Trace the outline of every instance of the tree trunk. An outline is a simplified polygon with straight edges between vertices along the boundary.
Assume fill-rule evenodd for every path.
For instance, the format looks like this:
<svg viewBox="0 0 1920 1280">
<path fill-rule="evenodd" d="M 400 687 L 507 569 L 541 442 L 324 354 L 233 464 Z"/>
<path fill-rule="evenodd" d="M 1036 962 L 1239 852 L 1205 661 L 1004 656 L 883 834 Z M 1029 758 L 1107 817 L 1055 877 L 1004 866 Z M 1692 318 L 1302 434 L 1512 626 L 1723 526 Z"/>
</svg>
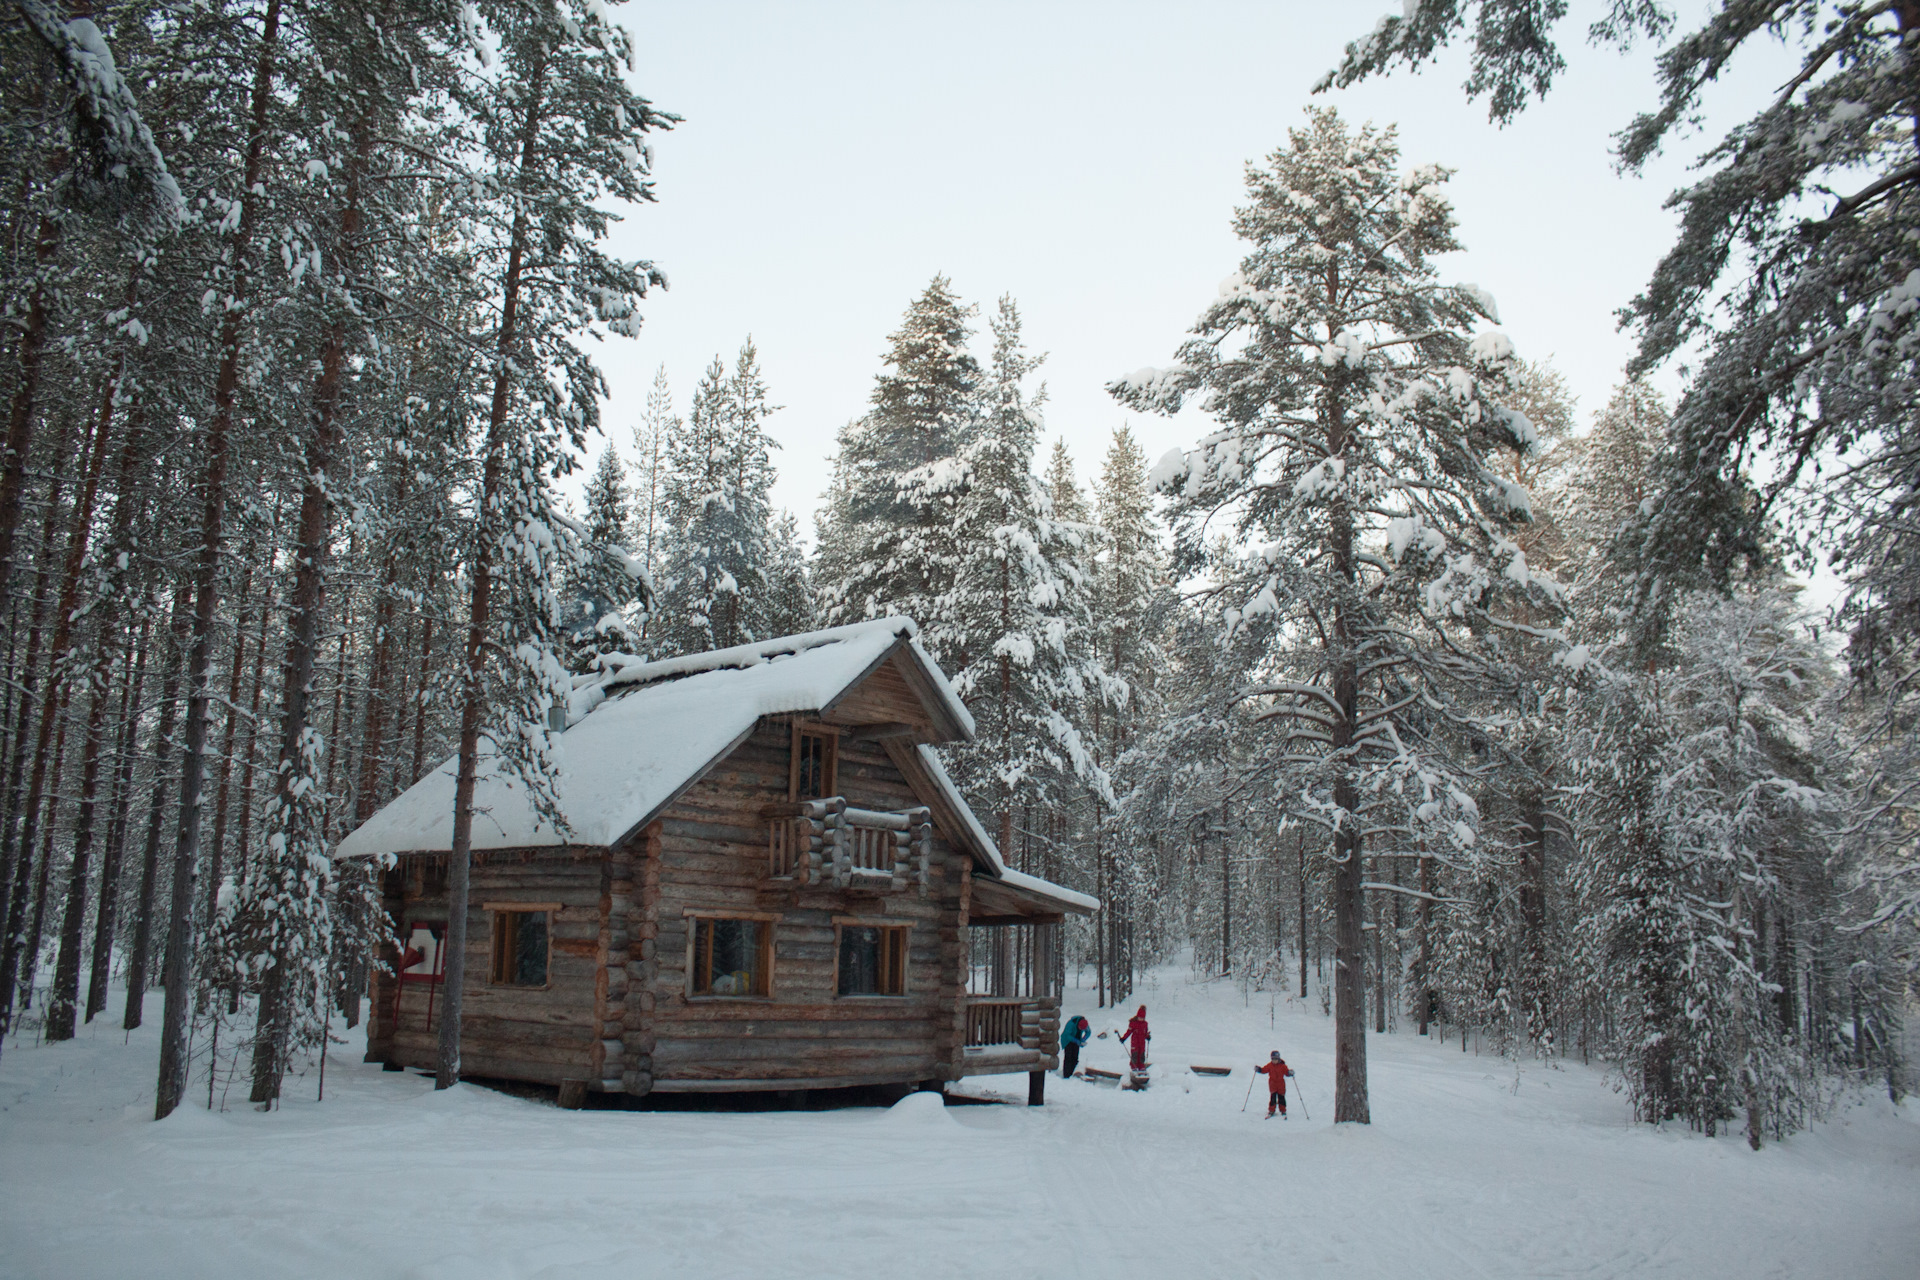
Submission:
<svg viewBox="0 0 1920 1280">
<path fill-rule="evenodd" d="M 1358 590 L 1352 517 L 1344 501 L 1336 501 L 1330 511 L 1328 541 L 1334 567 L 1344 594 L 1335 611 L 1329 653 L 1334 699 L 1341 711 L 1331 734 L 1330 756 L 1334 763 L 1333 797 L 1338 824 L 1334 836 L 1331 904 L 1334 918 L 1336 1057 L 1335 1122 L 1370 1122 L 1366 1056 L 1366 1000 L 1363 949 L 1364 938 L 1363 837 L 1357 771 L 1351 756 L 1359 721 L 1358 640 L 1352 615 Z M 1343 456 L 1347 441 L 1340 391 L 1331 394 L 1328 456 Z"/>
<path fill-rule="evenodd" d="M 112 806 L 113 810 L 105 849 L 84 1019 L 89 1022 L 105 1009 L 117 923 L 126 840 L 139 709 L 149 651 L 150 626 L 143 626 L 125 675 Z"/>
<path fill-rule="evenodd" d="M 72 1039 L 76 1031 L 79 973 L 88 890 L 104 732 L 110 698 L 109 668 L 93 690 L 83 742 L 81 789 L 69 871 L 69 879 L 53 982 L 47 1007 L 44 1036 L 49 1041 Z"/>
<path fill-rule="evenodd" d="M 16 746 L 10 767 L 4 834 L 0 836 L 0 846 L 11 880 L 5 924 L 4 943 L 0 943 L 0 1030 L 9 1027 L 33 868 L 34 831 L 23 822 L 21 807 L 23 774 L 30 759 L 36 772 L 44 768 L 45 750 L 36 740 L 33 750 L 27 748 L 27 735 L 37 709 L 43 718 L 53 681 L 51 673 L 35 694 L 44 616 L 50 602 L 51 574 L 62 486 L 60 473 L 56 470 L 44 518 L 30 629 L 20 679 L 25 690 L 16 713 L 14 735 Z"/>
<path fill-rule="evenodd" d="M 51 771 L 55 791 L 48 799 L 34 885 L 34 893 L 23 953 L 19 983 L 19 1000 L 22 1008 L 30 1006 L 44 935 L 44 919 L 58 827 L 59 782 L 64 776 L 64 751 L 67 728 L 68 694 L 63 688 L 53 702 L 59 725 L 54 737 Z"/>
<path fill-rule="evenodd" d="M 176 717 L 180 667 L 183 650 L 182 631 L 188 603 L 187 585 L 184 580 L 176 582 L 170 610 L 159 720 L 153 740 L 154 773 L 143 856 L 139 908 L 128 966 L 128 990 L 123 1026 L 128 1032 L 143 1024 L 145 994 L 151 967 L 152 927 L 157 896 L 160 851 L 167 801 L 167 762 L 173 750 L 172 737 Z"/>
<path fill-rule="evenodd" d="M 1297 841 L 1298 883 L 1298 926 L 1297 939 L 1299 970 L 1299 997 L 1304 1001 L 1308 995 L 1308 962 L 1307 867 L 1305 851 L 1305 828 L 1303 824 L 1298 830 Z"/>
<path fill-rule="evenodd" d="M 94 421 L 88 444 L 83 453 L 81 485 L 72 514 L 49 655 L 49 663 L 25 809 L 21 824 L 21 857 L 30 855 L 39 826 L 42 801 L 47 801 L 47 750 L 54 733 L 57 710 L 65 704 L 64 673 L 69 661 L 81 579 L 110 426 L 115 380 L 108 378 L 100 416 Z M 10 942 L 8 962 L 1 966 L 10 979 L 16 964 L 24 965 L 27 976 L 22 989 L 31 989 L 44 908 L 47 870 L 43 865 L 38 880 L 31 933 L 23 961 L 17 958 Z M 0 1025 L 6 1025 L 11 1012 L 10 996 L 0 993 Z M 56 465 L 56 479 L 49 496 L 49 520 L 57 507 L 60 487 Z M 51 832 L 51 815 L 45 824 Z"/>
<path fill-rule="evenodd" d="M 234 621 L 234 639 L 225 704 L 224 738 L 219 751 L 219 781 L 216 792 L 212 838 L 208 846 L 207 890 L 204 917 L 210 928 L 217 928 L 217 907 L 221 885 L 226 876 L 226 837 L 234 758 L 240 719 L 239 704 L 248 646 L 250 617 L 247 610 L 252 601 L 252 554 L 246 554 L 240 582 L 234 597 L 239 603 L 240 612 Z"/>
<path fill-rule="evenodd" d="M 470 573 L 471 589 L 468 633 L 463 658 L 463 691 L 448 888 L 449 907 L 442 988 L 443 1012 L 438 1045 L 436 1089 L 451 1088 L 459 1079 L 473 812 L 480 724 L 483 712 L 488 632 L 492 624 L 490 542 L 483 528 L 491 523 L 504 479 L 515 328 L 529 223 L 523 202 L 512 222 L 508 263 L 503 285 L 501 323 L 496 352 L 497 361 L 478 511 L 483 527 Z M 522 134 L 519 174 L 531 173 L 543 103 L 545 55 L 536 53 Z"/>
<path fill-rule="evenodd" d="M 213 412 L 207 429 L 198 563 L 195 574 L 195 600 L 188 665 L 188 699 L 181 788 L 181 818 L 176 846 L 165 978 L 166 1002 L 156 1096 L 156 1120 L 170 1115 L 184 1094 L 188 1065 L 186 1058 L 187 1000 L 192 977 L 193 889 L 198 856 L 209 701 L 208 685 L 224 522 L 230 438 L 238 388 L 242 305 L 247 293 L 246 261 L 257 214 L 267 135 L 267 117 L 272 98 L 280 0 L 268 0 L 252 88 L 250 133 L 240 198 L 241 210 L 233 251 L 233 291 L 223 318 Z"/>
<path fill-rule="evenodd" d="M 1434 996 L 1431 984 L 1431 917 L 1433 886 L 1431 858 L 1423 853 L 1419 860 L 1419 884 L 1421 896 L 1418 918 L 1419 939 L 1418 950 L 1418 1017 L 1419 1035 L 1429 1035 L 1429 1025 L 1433 1010 Z"/>
<path fill-rule="evenodd" d="M 281 782 L 273 802 L 283 876 L 295 878 L 314 838 L 312 797 L 319 789 L 311 771 L 318 760 L 304 745 L 309 735 L 309 711 L 326 585 L 327 558 L 332 536 L 332 505 L 326 488 L 340 438 L 338 406 L 346 357 L 344 320 L 337 320 L 329 327 L 314 395 L 314 420 L 308 439 L 292 591 L 288 603 L 288 638 L 281 679 L 282 712 L 277 774 Z M 251 1102 L 265 1107 L 278 1098 L 288 1040 L 286 967 L 270 949 L 262 982 L 254 1044 Z M 357 201 L 351 195 L 342 231 L 357 234 Z M 349 178 L 349 193 L 357 193 L 357 178 Z"/>
<path fill-rule="evenodd" d="M 17 352 L 15 393 L 11 402 L 4 460 L 0 462 L 0 614 L 10 607 L 15 534 L 22 515 L 26 462 L 32 446 L 38 379 L 44 353 L 51 313 L 51 284 L 47 278 L 58 255 L 61 239 L 61 225 L 50 216 L 41 216 L 35 246 L 36 278 Z M 64 157 L 54 167 L 64 168 Z"/>
<path fill-rule="evenodd" d="M 1526 830 L 1521 849 L 1523 876 L 1519 897 L 1522 921 L 1525 932 L 1525 1011 L 1528 1039 L 1537 1049 L 1549 1044 L 1549 991 L 1546 919 L 1548 816 L 1544 791 L 1537 787 L 1529 789 L 1522 801 Z"/>
</svg>

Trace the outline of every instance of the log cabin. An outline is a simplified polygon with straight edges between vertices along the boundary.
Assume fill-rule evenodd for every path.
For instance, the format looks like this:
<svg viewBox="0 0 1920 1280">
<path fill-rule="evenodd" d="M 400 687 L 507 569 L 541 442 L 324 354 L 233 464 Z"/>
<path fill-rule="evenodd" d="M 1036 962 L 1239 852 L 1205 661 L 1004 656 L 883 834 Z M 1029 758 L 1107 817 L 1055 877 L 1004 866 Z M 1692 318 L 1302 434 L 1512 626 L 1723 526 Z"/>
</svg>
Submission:
<svg viewBox="0 0 1920 1280">
<path fill-rule="evenodd" d="M 1097 909 L 1095 899 L 1011 868 L 950 779 L 936 748 L 974 737 L 972 718 L 905 618 L 896 617 L 663 661 L 606 657 L 554 714 L 553 805 L 544 815 L 523 784 L 483 756 L 475 801 L 461 1035 L 462 1075 L 558 1085 L 562 1105 L 579 1106 L 587 1095 L 819 1089 L 902 1084 L 933 1088 L 968 1075 L 1027 1072 L 1030 1104 L 1042 1103 L 1045 1073 L 1056 1065 L 1064 917 Z M 393 1069 L 432 1069 L 437 1055 L 436 1007 L 444 973 L 455 761 L 447 762 L 375 814 L 337 846 L 336 859 L 374 859 L 397 946 L 373 972 L 367 1058 Z"/>
</svg>

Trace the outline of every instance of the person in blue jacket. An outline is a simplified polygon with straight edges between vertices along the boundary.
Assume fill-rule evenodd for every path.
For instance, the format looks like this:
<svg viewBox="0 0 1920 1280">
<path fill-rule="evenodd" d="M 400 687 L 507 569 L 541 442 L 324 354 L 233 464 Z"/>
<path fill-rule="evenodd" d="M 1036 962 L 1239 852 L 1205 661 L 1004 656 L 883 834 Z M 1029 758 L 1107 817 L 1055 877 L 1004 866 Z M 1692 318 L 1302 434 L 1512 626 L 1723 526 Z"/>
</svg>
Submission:
<svg viewBox="0 0 1920 1280">
<path fill-rule="evenodd" d="M 1059 1041 L 1062 1057 L 1062 1078 L 1071 1078 L 1075 1073 L 1081 1048 L 1089 1041 L 1092 1035 L 1090 1024 L 1084 1016 L 1075 1015 L 1066 1022 L 1061 1031 Z"/>
</svg>

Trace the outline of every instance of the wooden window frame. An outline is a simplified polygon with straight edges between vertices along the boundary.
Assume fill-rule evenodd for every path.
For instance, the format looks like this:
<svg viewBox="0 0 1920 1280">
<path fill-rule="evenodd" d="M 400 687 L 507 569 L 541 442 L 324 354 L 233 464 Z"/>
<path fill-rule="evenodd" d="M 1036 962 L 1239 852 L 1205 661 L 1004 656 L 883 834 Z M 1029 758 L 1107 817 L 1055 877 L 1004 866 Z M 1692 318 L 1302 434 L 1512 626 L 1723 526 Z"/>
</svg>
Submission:
<svg viewBox="0 0 1920 1280">
<path fill-rule="evenodd" d="M 781 914 L 744 910 L 685 908 L 682 915 L 686 922 L 685 997 L 689 1002 L 768 1002 L 773 1001 L 775 989 L 775 933 Z M 749 994 L 719 994 L 696 989 L 697 934 L 703 923 L 719 920 L 751 921 L 763 925 L 760 947 L 763 991 Z"/>
<path fill-rule="evenodd" d="M 554 919 L 562 909 L 561 904 L 549 902 L 529 903 L 495 902 L 482 904 L 482 909 L 489 914 L 489 947 L 488 986 L 531 991 L 551 990 L 552 986 L 553 938 Z M 536 914 L 546 915 L 546 952 L 543 965 L 544 981 L 536 984 L 514 982 L 510 978 L 511 954 L 503 945 L 504 924 L 509 917 Z"/>
<path fill-rule="evenodd" d="M 914 925 L 912 921 L 878 917 L 834 916 L 832 920 L 834 927 L 834 965 L 833 994 L 837 1000 L 898 1000 L 907 998 L 911 993 L 911 935 Z M 897 990 L 841 994 L 840 989 L 840 961 L 843 931 L 847 928 L 870 928 L 882 931 L 881 954 L 879 958 L 880 980 L 883 987 L 889 970 L 897 967 Z M 893 955 L 892 934 L 898 936 L 898 953 Z"/>
<path fill-rule="evenodd" d="M 837 773 L 839 740 L 842 731 L 839 727 L 812 721 L 796 720 L 792 723 L 790 743 L 790 762 L 788 800 L 800 801 L 799 789 L 802 739 L 807 736 L 820 737 L 823 741 L 823 785 L 821 798 L 839 795 Z"/>
</svg>

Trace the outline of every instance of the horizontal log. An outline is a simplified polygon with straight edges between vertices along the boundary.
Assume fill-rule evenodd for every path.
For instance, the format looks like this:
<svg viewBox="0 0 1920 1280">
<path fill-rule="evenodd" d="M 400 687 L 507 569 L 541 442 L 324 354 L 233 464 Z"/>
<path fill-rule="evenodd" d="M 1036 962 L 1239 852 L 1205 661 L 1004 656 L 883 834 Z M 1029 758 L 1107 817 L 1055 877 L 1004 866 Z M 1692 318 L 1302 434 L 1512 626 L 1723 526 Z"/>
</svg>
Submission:
<svg viewBox="0 0 1920 1280">
<path fill-rule="evenodd" d="M 934 1074 L 931 1068 L 940 1058 L 933 1054 L 865 1055 L 821 1062 L 795 1058 L 781 1064 L 777 1059 L 741 1059 L 727 1063 L 679 1061 L 656 1053 L 653 1057 L 654 1079 L 697 1080 L 777 1079 L 801 1080 L 811 1077 L 836 1077 L 840 1075 L 892 1075 L 901 1071 L 916 1071 L 922 1080 Z"/>
<path fill-rule="evenodd" d="M 781 1042 L 847 1039 L 924 1038 L 940 1034 L 947 1028 L 934 1017 L 923 1016 L 918 1018 L 826 1020 L 770 1020 L 748 1024 L 699 1023 L 667 1018 L 655 1020 L 650 1028 L 657 1038 L 682 1040 L 691 1043 L 723 1044 L 753 1041 Z"/>
<path fill-rule="evenodd" d="M 463 1074 L 475 1074 L 477 1069 L 471 1063 L 481 1057 L 539 1064 L 558 1070 L 563 1069 L 577 1075 L 586 1070 L 589 1061 L 591 1040 L 574 1047 L 477 1040 L 463 1035 L 461 1050 Z M 431 1070 L 436 1065 L 438 1049 L 437 1037 L 418 1037 L 410 1040 L 397 1041 L 395 1047 L 405 1065 L 419 1065 Z"/>
<path fill-rule="evenodd" d="M 932 1061 L 924 1066 L 913 1064 L 889 1071 L 865 1074 L 818 1077 L 797 1076 L 724 1079 L 675 1079 L 654 1077 L 652 1092 L 684 1092 L 784 1091 L 797 1088 L 818 1089 L 850 1088 L 918 1082 L 925 1079 L 940 1077 L 945 1064 Z"/>
</svg>

